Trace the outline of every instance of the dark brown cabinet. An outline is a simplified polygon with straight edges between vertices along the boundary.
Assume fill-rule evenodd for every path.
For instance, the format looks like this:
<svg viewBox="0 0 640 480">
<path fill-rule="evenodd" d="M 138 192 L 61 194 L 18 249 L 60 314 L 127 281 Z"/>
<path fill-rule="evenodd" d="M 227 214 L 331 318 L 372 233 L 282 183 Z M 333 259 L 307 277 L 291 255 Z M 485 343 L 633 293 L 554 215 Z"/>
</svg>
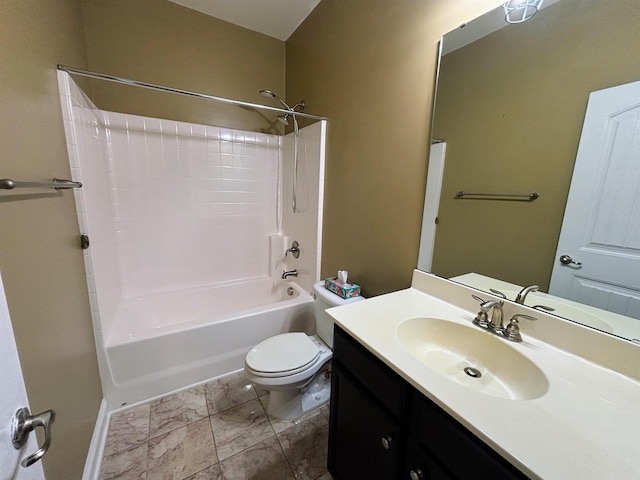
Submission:
<svg viewBox="0 0 640 480">
<path fill-rule="evenodd" d="M 334 338 L 334 350 L 330 415 L 328 469 L 335 480 L 381 479 L 436 480 L 470 479 L 477 480 L 500 480 L 527 479 L 524 475 L 440 408 L 411 386 L 391 369 L 341 329 L 336 326 Z"/>
</svg>

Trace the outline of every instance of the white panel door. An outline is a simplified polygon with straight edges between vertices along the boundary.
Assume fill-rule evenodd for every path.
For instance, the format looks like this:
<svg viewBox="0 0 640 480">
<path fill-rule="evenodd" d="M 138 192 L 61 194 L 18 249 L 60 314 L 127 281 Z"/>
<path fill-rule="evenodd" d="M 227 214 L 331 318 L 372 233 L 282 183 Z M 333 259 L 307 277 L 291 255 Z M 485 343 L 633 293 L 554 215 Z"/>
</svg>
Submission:
<svg viewBox="0 0 640 480">
<path fill-rule="evenodd" d="M 0 276 L 0 480 L 44 480 L 44 476 L 41 461 L 25 468 L 19 464 L 22 458 L 35 452 L 38 448 L 35 435 L 31 434 L 27 443 L 22 449 L 16 450 L 12 443 L 11 431 L 12 419 L 19 408 L 28 406 L 28 400 L 20 364 L 2 281 Z"/>
<path fill-rule="evenodd" d="M 591 93 L 586 113 L 552 276 L 549 293 L 628 316 L 640 319 L 640 81 Z"/>
</svg>

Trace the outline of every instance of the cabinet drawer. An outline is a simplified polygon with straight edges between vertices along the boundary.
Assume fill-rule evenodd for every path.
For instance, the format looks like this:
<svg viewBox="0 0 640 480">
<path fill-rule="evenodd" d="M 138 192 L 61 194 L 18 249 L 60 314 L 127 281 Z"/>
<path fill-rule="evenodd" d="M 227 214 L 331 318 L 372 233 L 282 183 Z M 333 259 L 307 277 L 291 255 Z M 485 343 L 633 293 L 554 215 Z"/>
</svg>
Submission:
<svg viewBox="0 0 640 480">
<path fill-rule="evenodd" d="M 402 416 L 407 389 L 407 383 L 379 359 L 340 328 L 335 325 L 334 336 L 334 361 L 340 362 L 370 393 L 384 407 L 398 419 Z"/>
<path fill-rule="evenodd" d="M 418 423 L 417 442 L 449 468 L 456 477 L 464 479 L 485 480 L 502 480 L 527 479 L 527 477 L 435 404 L 417 392 L 414 396 L 415 407 L 419 417 Z"/>
</svg>

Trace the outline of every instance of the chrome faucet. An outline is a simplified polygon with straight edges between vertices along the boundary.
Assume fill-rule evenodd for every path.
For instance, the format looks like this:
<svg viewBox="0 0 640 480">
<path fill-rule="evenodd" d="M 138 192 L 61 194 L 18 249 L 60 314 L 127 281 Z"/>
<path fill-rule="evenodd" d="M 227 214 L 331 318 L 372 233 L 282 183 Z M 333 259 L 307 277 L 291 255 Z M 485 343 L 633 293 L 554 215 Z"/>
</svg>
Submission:
<svg viewBox="0 0 640 480">
<path fill-rule="evenodd" d="M 503 315 L 503 309 L 504 301 L 490 300 L 482 303 L 480 306 L 484 311 L 491 310 L 490 320 L 487 326 L 487 328 L 495 333 L 500 333 L 504 330 Z"/>
<path fill-rule="evenodd" d="M 298 273 L 296 269 L 288 271 L 283 270 L 281 278 L 283 279 L 287 279 L 290 276 L 297 277 L 298 275 Z"/>
<path fill-rule="evenodd" d="M 473 323 L 497 335 L 503 336 L 505 339 L 516 342 L 522 342 L 522 337 L 520 333 L 518 318 L 523 318 L 531 320 L 536 320 L 536 318 L 525 314 L 514 314 L 506 327 L 504 323 L 503 311 L 504 301 L 500 300 L 490 300 L 486 301 L 478 296 L 472 295 L 474 299 L 480 302 L 480 310 L 474 319 Z M 491 314 L 489 319 L 489 310 Z"/>
<path fill-rule="evenodd" d="M 525 300 L 528 294 L 532 292 L 535 292 L 539 290 L 539 286 L 537 285 L 531 285 L 524 287 L 517 295 L 515 301 L 516 303 L 524 305 Z"/>
<path fill-rule="evenodd" d="M 524 287 L 517 295 L 514 301 L 519 304 L 524 305 L 525 299 L 529 293 L 539 291 L 539 285 L 529 285 L 531 286 Z M 535 305 L 530 308 L 544 311 L 551 312 L 555 311 L 555 309 L 544 305 Z M 503 292 L 490 288 L 490 292 L 504 299 L 507 299 L 506 295 Z"/>
</svg>

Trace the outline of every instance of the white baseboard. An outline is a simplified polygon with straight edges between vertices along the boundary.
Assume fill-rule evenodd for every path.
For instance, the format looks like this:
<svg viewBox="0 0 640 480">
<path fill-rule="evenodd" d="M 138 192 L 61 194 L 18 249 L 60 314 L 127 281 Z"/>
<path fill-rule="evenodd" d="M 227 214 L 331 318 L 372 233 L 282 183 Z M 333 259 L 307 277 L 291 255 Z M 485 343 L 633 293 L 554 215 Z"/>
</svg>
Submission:
<svg viewBox="0 0 640 480">
<path fill-rule="evenodd" d="M 97 480 L 99 476 L 101 462 L 108 429 L 110 415 L 107 409 L 107 402 L 103 398 L 99 411 L 91 441 L 83 473 L 82 480 Z"/>
</svg>

